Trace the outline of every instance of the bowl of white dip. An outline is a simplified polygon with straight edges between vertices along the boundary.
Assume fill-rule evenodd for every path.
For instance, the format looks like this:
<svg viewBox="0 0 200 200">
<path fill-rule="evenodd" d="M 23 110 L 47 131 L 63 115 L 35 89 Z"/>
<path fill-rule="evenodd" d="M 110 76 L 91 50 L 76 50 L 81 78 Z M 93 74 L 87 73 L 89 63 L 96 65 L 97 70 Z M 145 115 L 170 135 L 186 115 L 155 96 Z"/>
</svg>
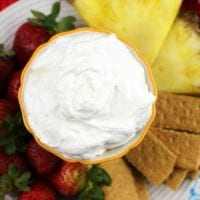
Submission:
<svg viewBox="0 0 200 200">
<path fill-rule="evenodd" d="M 80 162 L 88 164 L 93 164 L 120 157 L 126 154 L 129 149 L 133 148 L 141 142 L 155 115 L 155 110 L 156 88 L 152 77 L 150 68 L 145 60 L 137 50 L 121 40 L 115 34 L 91 28 L 80 28 L 75 30 L 58 34 L 52 37 L 49 42 L 39 47 L 35 52 L 23 71 L 21 81 L 21 87 L 19 91 L 19 100 L 24 122 L 27 128 L 41 146 L 64 160 L 71 162 Z"/>
</svg>

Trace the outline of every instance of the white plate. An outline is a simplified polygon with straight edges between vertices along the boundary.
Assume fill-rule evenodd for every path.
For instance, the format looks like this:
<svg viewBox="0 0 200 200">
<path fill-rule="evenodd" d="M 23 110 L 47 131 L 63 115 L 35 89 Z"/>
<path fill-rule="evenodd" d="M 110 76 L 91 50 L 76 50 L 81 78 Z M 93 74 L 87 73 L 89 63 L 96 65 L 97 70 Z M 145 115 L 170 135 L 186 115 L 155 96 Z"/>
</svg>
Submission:
<svg viewBox="0 0 200 200">
<path fill-rule="evenodd" d="M 1 12 L 0 13 L 0 43 L 4 43 L 6 47 L 12 47 L 13 40 L 15 31 L 22 23 L 26 21 L 26 18 L 31 16 L 30 9 L 33 9 L 42 11 L 45 13 L 49 12 L 52 5 L 56 0 L 21 0 L 16 3 L 10 6 Z M 159 187 L 156 187 L 149 185 L 150 200 L 200 200 L 200 178 L 196 181 L 188 181 L 190 180 L 185 181 L 181 187 L 177 192 L 173 192 L 163 185 Z M 60 17 L 67 15 L 72 15 L 77 18 L 76 27 L 84 26 L 84 23 L 80 17 L 72 7 L 63 0 L 61 0 L 62 7 Z M 7 197 L 7 200 L 12 198 Z"/>
</svg>

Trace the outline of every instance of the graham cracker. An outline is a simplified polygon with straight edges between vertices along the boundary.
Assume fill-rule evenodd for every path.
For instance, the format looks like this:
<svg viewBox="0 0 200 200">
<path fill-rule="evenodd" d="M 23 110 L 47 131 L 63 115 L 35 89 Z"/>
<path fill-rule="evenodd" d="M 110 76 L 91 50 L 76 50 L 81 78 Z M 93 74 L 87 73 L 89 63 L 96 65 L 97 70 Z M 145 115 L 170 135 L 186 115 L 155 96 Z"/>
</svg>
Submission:
<svg viewBox="0 0 200 200">
<path fill-rule="evenodd" d="M 137 190 L 131 168 L 130 169 L 126 162 L 122 159 L 118 159 L 116 160 L 105 162 L 100 164 L 100 166 L 106 170 L 111 177 L 112 179 L 112 185 L 108 187 L 103 187 L 104 192 L 105 196 L 105 200 L 140 200 L 138 196 Z"/>
<path fill-rule="evenodd" d="M 152 183 L 156 185 L 158 185 L 162 183 L 170 174 L 173 171 L 176 160 L 176 157 L 172 151 L 170 151 L 166 145 L 154 135 L 149 131 L 149 132 L 145 137 L 141 144 L 131 150 L 126 156 L 126 157 L 131 164 L 139 171 Z"/>
<path fill-rule="evenodd" d="M 156 104 L 156 110 L 157 108 L 156 116 L 152 125 L 154 127 L 158 127 L 167 129 L 183 131 L 196 133 L 200 133 L 200 98 L 196 97 L 181 95 L 177 95 L 169 93 L 159 92 Z"/>
<path fill-rule="evenodd" d="M 177 191 L 183 182 L 187 175 L 188 171 L 189 170 L 184 169 L 176 168 L 175 167 L 173 171 L 168 178 L 164 183 L 164 184 L 174 191 Z"/>
<path fill-rule="evenodd" d="M 200 136 L 198 135 L 194 135 L 182 132 L 161 129 L 159 128 L 152 128 L 151 126 L 150 131 L 152 133 L 160 139 L 177 157 L 176 163 L 176 167 L 184 169 L 193 170 L 197 170 L 200 165 Z"/>
<path fill-rule="evenodd" d="M 193 171 L 189 171 L 187 175 L 187 177 L 193 180 L 196 180 L 197 179 L 199 174 L 199 170 L 195 170 Z"/>
<path fill-rule="evenodd" d="M 135 183 L 139 199 L 142 200 L 149 200 L 149 194 L 147 188 L 147 181 L 146 179 L 142 174 L 135 170 L 133 170 L 134 177 L 135 179 Z"/>
</svg>

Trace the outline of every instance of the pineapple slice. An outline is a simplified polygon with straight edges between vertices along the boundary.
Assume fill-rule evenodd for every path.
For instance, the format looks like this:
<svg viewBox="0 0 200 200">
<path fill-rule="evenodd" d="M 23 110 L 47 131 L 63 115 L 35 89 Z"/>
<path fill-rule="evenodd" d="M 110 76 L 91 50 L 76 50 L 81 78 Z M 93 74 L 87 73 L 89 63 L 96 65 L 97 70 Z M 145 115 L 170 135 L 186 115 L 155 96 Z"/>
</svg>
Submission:
<svg viewBox="0 0 200 200">
<path fill-rule="evenodd" d="M 109 30 L 119 35 L 123 39 L 136 46 L 142 52 L 149 62 L 151 64 L 156 57 L 174 21 L 180 7 L 182 0 L 115 0 L 68 0 L 75 8 L 83 18 L 89 26 L 97 28 L 101 28 Z"/>
<path fill-rule="evenodd" d="M 152 67 L 154 78 L 157 84 L 158 89 L 163 91 L 179 93 L 200 93 L 200 33 L 197 32 L 194 25 L 181 18 L 177 18 L 177 19 L 170 32 L 162 47 L 160 52 L 155 62 Z"/>
</svg>

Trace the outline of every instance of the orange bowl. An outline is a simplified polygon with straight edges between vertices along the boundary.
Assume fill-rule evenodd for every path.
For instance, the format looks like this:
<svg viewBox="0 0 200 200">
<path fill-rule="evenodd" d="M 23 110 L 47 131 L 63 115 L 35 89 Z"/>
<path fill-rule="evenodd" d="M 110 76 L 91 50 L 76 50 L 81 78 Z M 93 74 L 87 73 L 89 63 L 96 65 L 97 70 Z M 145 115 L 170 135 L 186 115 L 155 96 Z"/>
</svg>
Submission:
<svg viewBox="0 0 200 200">
<path fill-rule="evenodd" d="M 137 146 L 142 141 L 150 126 L 155 116 L 155 102 L 152 106 L 152 113 L 150 118 L 148 122 L 144 128 L 137 133 L 135 137 L 134 137 L 126 143 L 121 146 L 108 150 L 102 155 L 98 156 L 91 160 L 79 160 L 73 159 L 66 157 L 61 153 L 41 142 L 40 140 L 31 128 L 31 127 L 27 118 L 27 114 L 25 108 L 23 97 L 25 82 L 25 78 L 27 74 L 29 68 L 34 59 L 41 51 L 44 48 L 51 43 L 56 39 L 61 36 L 68 35 L 80 32 L 89 31 L 108 34 L 112 33 L 106 30 L 102 30 L 91 28 L 85 27 L 83 28 L 79 28 L 71 31 L 60 33 L 56 35 L 55 35 L 46 43 L 37 48 L 36 50 L 27 64 L 24 69 L 21 76 L 21 85 L 18 93 L 18 97 L 24 123 L 28 131 L 32 134 L 36 141 L 41 147 L 54 154 L 63 160 L 70 162 L 79 162 L 85 164 L 95 164 L 110 160 L 119 158 L 123 156 L 131 149 Z M 149 64 L 147 62 L 140 52 L 137 49 L 126 42 L 119 38 L 117 39 L 119 39 L 128 46 L 133 53 L 139 58 L 145 71 L 146 79 L 149 89 L 154 95 L 155 96 L 157 96 L 157 91 L 153 78 Z"/>
</svg>

